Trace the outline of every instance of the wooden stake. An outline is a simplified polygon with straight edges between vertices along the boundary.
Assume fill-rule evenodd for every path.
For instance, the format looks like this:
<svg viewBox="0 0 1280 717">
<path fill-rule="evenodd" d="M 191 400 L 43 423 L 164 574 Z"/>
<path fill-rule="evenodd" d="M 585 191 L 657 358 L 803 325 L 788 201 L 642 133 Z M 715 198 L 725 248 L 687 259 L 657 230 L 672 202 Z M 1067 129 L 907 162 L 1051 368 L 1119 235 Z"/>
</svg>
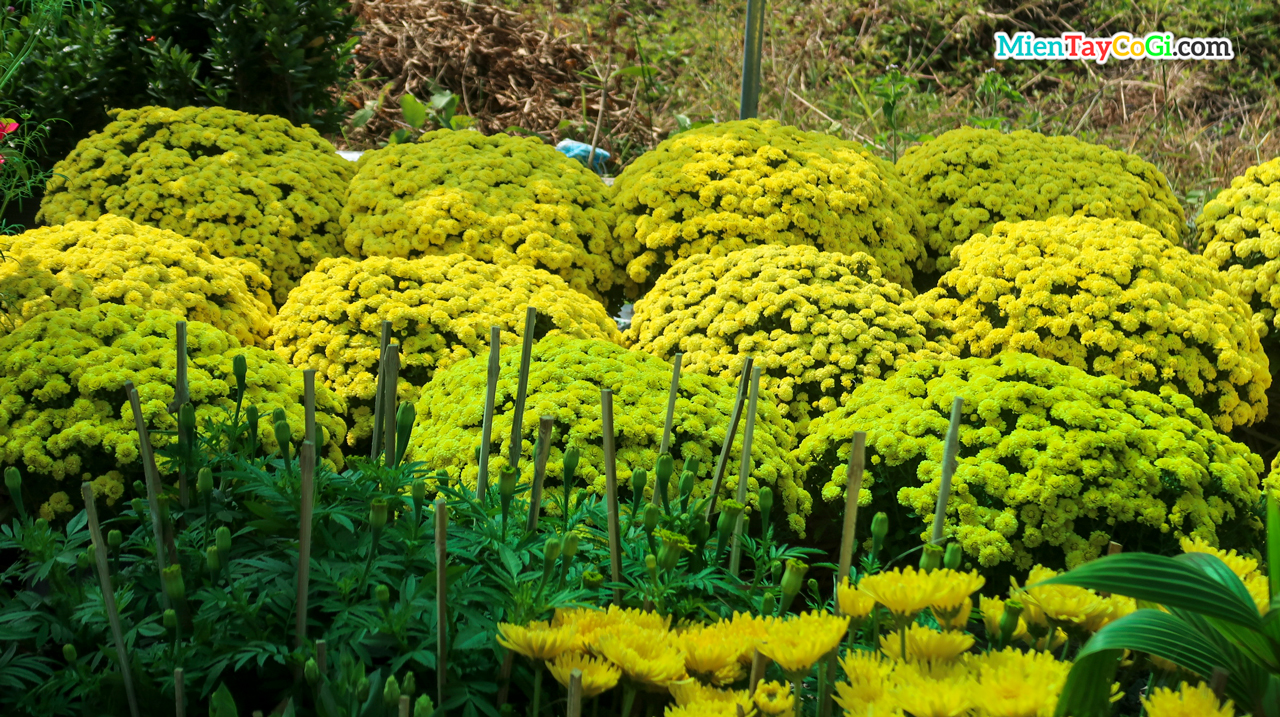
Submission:
<svg viewBox="0 0 1280 717">
<path fill-rule="evenodd" d="M 434 500 L 435 514 L 435 549 L 436 553 L 437 593 L 437 711 L 441 710 L 445 700 L 445 689 L 446 685 L 448 616 L 447 605 L 447 530 L 449 514 L 446 499 L 441 495 Z"/>
<path fill-rule="evenodd" d="M 176 414 L 183 404 L 190 401 L 187 364 L 187 323 L 183 320 L 176 322 L 176 382 L 174 399 L 168 406 L 168 412 Z"/>
<path fill-rule="evenodd" d="M 393 467 L 395 455 L 397 396 L 400 346 L 396 344 L 389 344 L 387 352 L 387 382 L 384 386 L 383 411 L 384 412 L 383 429 L 385 449 L 384 462 L 385 467 Z"/>
<path fill-rule="evenodd" d="M 866 433 L 858 430 L 854 434 L 850 452 L 850 457 L 846 473 L 846 501 L 843 531 L 839 561 L 839 571 L 836 578 L 837 588 L 850 574 L 857 522 L 858 501 L 864 470 Z"/>
<path fill-rule="evenodd" d="M 316 641 L 316 658 L 319 674 L 323 676 L 327 674 L 327 641 L 322 639 Z"/>
<path fill-rule="evenodd" d="M 958 451 L 958 433 L 961 420 L 961 411 L 964 402 L 963 398 L 956 397 L 953 402 L 950 419 L 950 423 L 944 446 L 942 473 L 932 531 L 931 543 L 935 545 L 941 545 L 944 537 L 943 531 L 945 520 L 945 514 L 951 488 L 952 477 L 955 471 Z"/>
<path fill-rule="evenodd" d="M 385 379 L 385 363 L 387 348 L 389 344 L 391 329 L 391 322 L 384 320 L 381 326 L 381 334 L 379 350 L 377 381 L 375 391 L 375 403 L 373 417 L 373 427 L 371 439 L 372 446 L 369 460 L 376 460 L 380 445 L 380 437 L 382 428 L 383 416 L 382 404 Z"/>
<path fill-rule="evenodd" d="M 718 459 L 712 481 L 707 509 L 704 518 L 709 522 L 716 506 L 719 492 L 727 462 L 738 427 L 749 389 L 749 379 L 753 366 L 753 357 L 748 356 L 745 360 L 742 374 L 741 374 L 734 406 L 720 455 Z"/>
<path fill-rule="evenodd" d="M 406 695 L 401 695 L 398 707 L 398 717 L 410 717 L 410 697 Z"/>
<path fill-rule="evenodd" d="M 528 305 L 526 313 L 519 377 L 515 401 L 508 461 L 508 465 L 513 469 L 518 469 L 522 446 L 522 427 L 523 415 L 527 398 L 527 391 L 532 349 L 534 341 L 533 335 L 537 312 L 534 307 Z"/>
<path fill-rule="evenodd" d="M 758 684 L 763 678 L 769 663 L 769 659 L 762 654 L 758 649 L 754 649 L 752 664 L 748 686 L 748 693 L 753 695 Z"/>
<path fill-rule="evenodd" d="M 496 391 L 500 370 L 500 328 L 494 325 L 490 330 L 490 348 L 486 394 L 479 459 L 479 470 L 476 493 L 478 502 L 483 505 L 488 484 L 488 467 L 496 398 Z"/>
<path fill-rule="evenodd" d="M 740 475 L 735 499 L 745 506 L 747 498 L 747 485 L 752 469 L 752 449 L 754 425 L 757 409 L 758 393 L 761 370 L 761 366 L 752 366 L 750 394 L 745 422 L 743 448 L 740 464 Z M 740 571 L 741 553 L 741 537 L 746 519 L 745 509 L 735 522 L 730 561 L 730 573 L 736 577 Z"/>
<path fill-rule="evenodd" d="M 159 486 L 144 418 L 142 414 L 138 392 L 131 382 L 126 382 L 125 386 L 135 418 L 135 427 L 140 443 L 140 459 L 142 463 L 155 544 L 158 575 L 162 575 L 167 566 L 165 533 L 160 514 L 159 497 Z M 167 595 L 162 589 L 159 593 L 163 610 L 172 608 Z M 173 550 L 173 561 L 176 562 L 176 550 Z"/>
<path fill-rule="evenodd" d="M 570 673 L 570 678 L 568 690 L 567 711 L 567 717 L 581 717 L 582 709 L 583 692 L 582 683 L 582 673 L 580 669 L 574 668 Z"/>
<path fill-rule="evenodd" d="M 175 668 L 174 673 L 175 695 L 175 713 L 176 717 L 185 717 L 184 680 L 184 674 L 182 668 Z"/>
<path fill-rule="evenodd" d="M 601 390 L 601 399 L 604 459 L 606 475 L 606 495 L 608 522 L 611 578 L 614 583 L 621 583 L 620 570 L 621 556 L 616 471 L 615 438 L 613 420 L 612 391 L 606 388 Z M 613 593 L 613 603 L 621 606 L 622 598 L 620 589 L 614 588 Z"/>
<path fill-rule="evenodd" d="M 87 514 L 91 540 L 94 547 L 96 566 L 104 601 L 104 605 L 114 640 L 119 661 L 127 699 L 132 717 L 139 717 L 139 709 L 134 690 L 128 652 L 124 641 L 122 625 L 115 598 L 110 576 L 107 559 L 109 548 L 103 538 L 96 510 L 95 499 L 91 484 L 82 482 L 82 492 Z"/>
<path fill-rule="evenodd" d="M 305 428 L 304 440 L 309 441 L 318 448 L 316 437 L 315 400 L 315 369 L 305 369 L 303 373 L 304 383 L 304 394 Z"/>
<path fill-rule="evenodd" d="M 673 360 L 673 368 L 663 432 L 659 454 L 669 453 L 671 436 L 673 425 L 675 407 L 678 393 L 683 353 L 675 353 Z"/>
<path fill-rule="evenodd" d="M 1227 685 L 1229 674 L 1223 667 L 1215 667 L 1211 674 L 1209 685 L 1215 696 L 1220 702 L 1223 698 Z"/>
<path fill-rule="evenodd" d="M 535 458 L 535 468 L 530 497 L 530 506 L 525 531 L 531 533 L 536 529 L 539 516 L 547 461 L 548 460 L 552 429 L 554 424 L 554 416 L 541 416 L 539 424 L 538 448 Z"/>
<path fill-rule="evenodd" d="M 296 646 L 301 649 L 306 643 L 310 561 L 314 500 L 314 483 L 315 445 L 311 440 L 303 441 L 300 453 L 300 528 L 296 618 Z"/>
</svg>

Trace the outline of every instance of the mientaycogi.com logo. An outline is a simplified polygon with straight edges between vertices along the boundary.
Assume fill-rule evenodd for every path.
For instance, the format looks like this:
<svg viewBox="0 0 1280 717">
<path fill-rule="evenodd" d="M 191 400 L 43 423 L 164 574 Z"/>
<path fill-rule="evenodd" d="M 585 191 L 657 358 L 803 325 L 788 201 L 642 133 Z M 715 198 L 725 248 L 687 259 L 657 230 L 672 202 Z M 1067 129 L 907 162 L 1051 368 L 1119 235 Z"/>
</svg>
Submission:
<svg viewBox="0 0 1280 717">
<path fill-rule="evenodd" d="M 1112 58 L 1130 60 L 1230 60 L 1235 58 L 1231 40 L 1227 38 L 1177 38 L 1170 32 L 1155 32 L 1139 37 L 1124 32 L 1118 33 L 1109 38 L 1091 38 L 1082 33 L 1068 33 L 1055 37 L 1038 37 L 1030 32 L 1017 33 L 1012 37 L 1003 32 L 996 32 L 996 60 L 1092 60 L 1102 65 Z"/>
</svg>

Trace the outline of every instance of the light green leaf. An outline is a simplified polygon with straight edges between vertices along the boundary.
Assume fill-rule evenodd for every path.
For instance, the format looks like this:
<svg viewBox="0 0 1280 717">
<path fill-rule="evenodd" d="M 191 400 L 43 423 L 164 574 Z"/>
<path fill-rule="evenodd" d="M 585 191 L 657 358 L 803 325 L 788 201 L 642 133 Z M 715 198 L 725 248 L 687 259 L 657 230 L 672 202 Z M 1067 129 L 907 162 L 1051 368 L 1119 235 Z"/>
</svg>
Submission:
<svg viewBox="0 0 1280 717">
<path fill-rule="evenodd" d="M 1057 704 L 1055 717 L 1110 717 L 1112 710 L 1110 699 L 1110 689 L 1118 666 L 1123 654 L 1123 650 L 1100 650 L 1091 654 L 1078 656 L 1074 662 Z"/>
<path fill-rule="evenodd" d="M 362 127 L 367 124 L 370 119 L 374 116 L 375 111 L 373 107 L 369 106 L 365 106 L 353 114 L 351 120 L 352 127 L 357 129 Z"/>
<path fill-rule="evenodd" d="M 410 93 L 406 92 L 400 99 L 400 103 L 404 120 L 407 124 L 416 129 L 422 128 L 425 124 L 427 116 L 427 108 L 415 97 Z"/>
<path fill-rule="evenodd" d="M 651 77 L 657 73 L 656 69 L 650 66 L 644 65 L 633 66 L 617 70 L 613 75 L 620 76 L 645 77 Z"/>
<path fill-rule="evenodd" d="M 230 692 L 223 682 L 211 697 L 210 706 L 210 717 L 238 717 L 238 711 L 234 700 Z"/>
</svg>

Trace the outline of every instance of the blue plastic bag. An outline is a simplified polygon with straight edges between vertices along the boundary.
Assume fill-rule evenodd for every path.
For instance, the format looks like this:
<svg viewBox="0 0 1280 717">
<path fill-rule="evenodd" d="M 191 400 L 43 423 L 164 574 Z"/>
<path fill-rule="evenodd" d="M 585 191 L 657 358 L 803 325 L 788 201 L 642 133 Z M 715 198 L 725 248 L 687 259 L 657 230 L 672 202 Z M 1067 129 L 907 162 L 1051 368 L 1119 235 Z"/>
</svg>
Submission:
<svg viewBox="0 0 1280 717">
<path fill-rule="evenodd" d="M 590 168 L 598 173 L 602 171 L 604 162 L 610 157 L 609 152 L 597 147 L 592 157 L 592 145 L 568 139 L 564 139 L 556 145 L 555 149 L 587 166 L 588 158 L 592 158 Z"/>
</svg>

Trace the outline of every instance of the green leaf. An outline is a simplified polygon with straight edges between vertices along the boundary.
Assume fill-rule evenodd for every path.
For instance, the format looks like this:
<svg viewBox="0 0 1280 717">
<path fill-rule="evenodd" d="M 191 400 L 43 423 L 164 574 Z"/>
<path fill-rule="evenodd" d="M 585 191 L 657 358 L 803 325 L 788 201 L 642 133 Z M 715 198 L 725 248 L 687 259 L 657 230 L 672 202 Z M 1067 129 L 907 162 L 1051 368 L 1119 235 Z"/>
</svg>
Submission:
<svg viewBox="0 0 1280 717">
<path fill-rule="evenodd" d="M 234 700 L 230 692 L 225 683 L 221 683 L 219 687 L 211 697 L 210 706 L 210 717 L 238 717 L 238 711 Z"/>
<path fill-rule="evenodd" d="M 407 142 L 412 137 L 407 129 L 402 128 L 396 130 L 389 135 L 389 144 L 398 144 Z"/>
<path fill-rule="evenodd" d="M 470 128 L 475 125 L 475 121 L 472 117 L 464 115 L 455 115 L 449 120 L 450 128 L 454 130 L 460 130 Z"/>
<path fill-rule="evenodd" d="M 365 106 L 353 114 L 351 120 L 352 127 L 357 129 L 363 127 L 375 115 L 375 109 L 370 106 Z"/>
<path fill-rule="evenodd" d="M 1267 539 L 1266 544 L 1267 556 L 1267 567 L 1269 578 L 1269 599 L 1273 601 L 1280 596 L 1280 507 L 1274 495 L 1268 494 L 1266 507 L 1267 521 Z"/>
<path fill-rule="evenodd" d="M 1112 710 L 1110 699 L 1111 685 L 1123 654 L 1123 650 L 1099 650 L 1090 655 L 1077 655 L 1056 706 L 1055 717 L 1110 717 Z"/>
<path fill-rule="evenodd" d="M 1184 562 L 1163 556 L 1141 553 L 1120 553 L 1087 563 L 1039 584 L 1066 584 L 1119 594 L 1172 607 L 1177 607 L 1200 613 L 1207 617 L 1225 620 L 1255 630 L 1261 630 L 1261 617 L 1251 599 L 1243 600 L 1204 572 Z"/>
<path fill-rule="evenodd" d="M 656 69 L 650 66 L 644 65 L 633 66 L 617 70 L 614 74 L 616 76 L 651 77 L 657 73 Z"/>
<path fill-rule="evenodd" d="M 400 103 L 404 121 L 412 127 L 416 129 L 422 128 L 425 124 L 427 116 L 427 108 L 415 97 L 411 94 L 406 92 L 400 99 Z"/>
</svg>

